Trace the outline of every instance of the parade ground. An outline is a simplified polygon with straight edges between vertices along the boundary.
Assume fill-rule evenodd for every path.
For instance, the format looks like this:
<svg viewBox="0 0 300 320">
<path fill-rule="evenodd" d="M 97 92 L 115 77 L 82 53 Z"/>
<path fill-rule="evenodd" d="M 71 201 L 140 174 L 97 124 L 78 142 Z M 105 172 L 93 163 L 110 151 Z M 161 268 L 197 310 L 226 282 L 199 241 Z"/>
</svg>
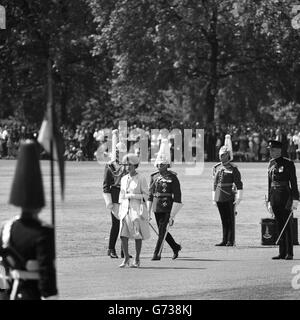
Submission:
<svg viewBox="0 0 300 320">
<path fill-rule="evenodd" d="M 221 239 L 221 224 L 218 210 L 211 202 L 212 172 L 213 163 L 205 163 L 203 172 L 187 173 L 183 164 L 172 167 L 178 174 L 181 184 L 184 206 L 177 216 L 174 225 L 170 230 L 174 238 L 182 247 L 177 260 L 172 260 L 172 250 L 166 245 L 163 250 L 161 261 L 151 261 L 157 235 L 151 229 L 151 238 L 143 243 L 141 258 L 141 265 L 139 269 L 130 268 L 120 269 L 120 240 L 116 247 L 119 259 L 112 259 L 106 255 L 111 222 L 110 214 L 105 208 L 102 196 L 102 183 L 104 164 L 93 162 L 66 162 L 66 177 L 65 200 L 61 201 L 57 166 L 55 178 L 57 268 L 58 286 L 60 299 L 67 300 L 157 300 L 224 300 L 267 300 L 300 299 L 300 246 L 294 246 L 294 260 L 271 260 L 278 252 L 277 246 L 266 246 L 261 244 L 261 220 L 269 217 L 264 200 L 267 193 L 267 163 L 236 163 L 241 171 L 244 188 L 243 200 L 239 206 L 236 221 L 236 247 L 214 247 Z M 16 162 L 15 160 L 0 160 L 0 218 L 1 222 L 19 213 L 19 209 L 8 204 L 8 199 Z M 43 160 L 42 165 L 43 179 L 47 204 L 41 214 L 42 219 L 51 222 L 50 197 L 49 161 Z M 146 176 L 148 183 L 150 175 L 154 168 L 152 164 L 142 164 L 138 170 Z M 130 240 L 130 253 L 134 256 L 134 242 Z M 296 163 L 298 182 L 300 175 L 300 164 Z M 299 219 L 299 207 L 294 216 Z M 157 227 L 153 219 L 152 224 Z"/>
</svg>

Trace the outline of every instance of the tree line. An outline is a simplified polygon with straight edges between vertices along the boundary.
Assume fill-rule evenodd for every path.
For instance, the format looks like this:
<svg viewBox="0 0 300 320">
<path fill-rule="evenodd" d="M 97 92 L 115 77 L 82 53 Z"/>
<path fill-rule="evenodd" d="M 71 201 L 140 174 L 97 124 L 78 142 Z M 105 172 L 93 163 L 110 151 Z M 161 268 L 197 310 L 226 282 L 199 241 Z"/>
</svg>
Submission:
<svg viewBox="0 0 300 320">
<path fill-rule="evenodd" d="M 217 121 L 226 122 L 243 121 L 250 118 L 259 121 L 287 121 L 296 124 L 300 119 L 300 49 L 298 17 L 298 8 L 292 0 L 264 0 L 111 0 L 4 0 L 0 3 L 6 8 L 6 30 L 0 30 L 0 119 L 11 118 L 22 122 L 37 123 L 41 122 L 45 112 L 47 97 L 47 61 L 51 60 L 53 83 L 53 100 L 61 122 L 71 126 L 81 123 L 98 123 L 104 127 L 115 125 L 119 120 L 138 121 L 149 124 L 154 122 L 162 126 L 182 121 L 197 121 L 202 126 Z"/>
</svg>

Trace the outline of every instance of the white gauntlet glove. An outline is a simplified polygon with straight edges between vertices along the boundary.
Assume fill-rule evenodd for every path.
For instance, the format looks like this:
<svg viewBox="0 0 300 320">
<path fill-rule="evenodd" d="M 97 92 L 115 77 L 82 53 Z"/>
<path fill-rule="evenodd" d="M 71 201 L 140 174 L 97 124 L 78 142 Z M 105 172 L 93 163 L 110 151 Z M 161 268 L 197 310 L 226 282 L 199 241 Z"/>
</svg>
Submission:
<svg viewBox="0 0 300 320">
<path fill-rule="evenodd" d="M 274 214 L 274 213 L 271 205 L 269 201 L 267 206 L 268 210 L 273 218 Z"/>
<path fill-rule="evenodd" d="M 298 206 L 298 200 L 293 200 L 292 205 L 292 211 L 296 211 Z"/>
<path fill-rule="evenodd" d="M 147 205 L 148 215 L 148 220 L 151 221 L 152 217 L 151 219 L 152 205 L 152 201 L 147 201 Z"/>
<path fill-rule="evenodd" d="M 215 193 L 217 192 L 213 191 L 212 192 L 212 201 L 213 205 L 217 206 L 217 204 L 215 198 Z"/>
<path fill-rule="evenodd" d="M 106 208 L 110 210 L 113 208 L 112 198 L 110 193 L 103 193 L 103 197 L 106 205 Z"/>
<path fill-rule="evenodd" d="M 239 204 L 242 200 L 243 190 L 237 190 L 237 193 L 236 198 L 234 202 L 234 206 L 235 204 L 236 206 L 239 205 Z"/>
<path fill-rule="evenodd" d="M 176 215 L 182 207 L 184 205 L 181 203 L 173 202 L 172 208 L 170 213 L 169 224 L 171 227 L 174 223 L 174 220 Z"/>
</svg>

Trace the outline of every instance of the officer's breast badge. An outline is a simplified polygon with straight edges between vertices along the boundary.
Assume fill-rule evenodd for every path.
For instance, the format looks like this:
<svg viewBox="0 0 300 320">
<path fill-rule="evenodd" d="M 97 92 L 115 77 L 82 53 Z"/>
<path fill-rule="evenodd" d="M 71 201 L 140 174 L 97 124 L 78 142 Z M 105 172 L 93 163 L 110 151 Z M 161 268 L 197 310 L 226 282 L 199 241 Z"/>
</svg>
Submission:
<svg viewBox="0 0 300 320">
<path fill-rule="evenodd" d="M 284 171 L 284 167 L 282 165 L 280 168 L 279 166 L 278 172 L 281 173 Z"/>
</svg>

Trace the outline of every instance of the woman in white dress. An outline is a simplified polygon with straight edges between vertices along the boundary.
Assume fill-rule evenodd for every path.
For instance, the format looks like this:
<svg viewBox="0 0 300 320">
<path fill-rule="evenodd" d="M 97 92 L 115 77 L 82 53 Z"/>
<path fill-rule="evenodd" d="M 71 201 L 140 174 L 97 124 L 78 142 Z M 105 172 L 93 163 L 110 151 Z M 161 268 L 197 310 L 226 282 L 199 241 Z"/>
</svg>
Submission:
<svg viewBox="0 0 300 320">
<path fill-rule="evenodd" d="M 119 199 L 120 206 L 119 210 L 120 226 L 120 236 L 124 253 L 124 260 L 120 266 L 122 268 L 129 266 L 137 268 L 140 266 L 140 256 L 142 244 L 142 240 L 149 239 L 150 235 L 148 220 L 148 214 L 146 204 L 148 196 L 148 185 L 145 177 L 136 171 L 139 164 L 139 159 L 137 155 L 133 154 L 128 154 L 123 157 L 122 163 L 128 167 L 128 174 L 121 179 L 121 185 Z M 128 239 L 135 239 L 136 256 L 134 262 L 130 266 L 130 257 L 128 251 Z"/>
</svg>

